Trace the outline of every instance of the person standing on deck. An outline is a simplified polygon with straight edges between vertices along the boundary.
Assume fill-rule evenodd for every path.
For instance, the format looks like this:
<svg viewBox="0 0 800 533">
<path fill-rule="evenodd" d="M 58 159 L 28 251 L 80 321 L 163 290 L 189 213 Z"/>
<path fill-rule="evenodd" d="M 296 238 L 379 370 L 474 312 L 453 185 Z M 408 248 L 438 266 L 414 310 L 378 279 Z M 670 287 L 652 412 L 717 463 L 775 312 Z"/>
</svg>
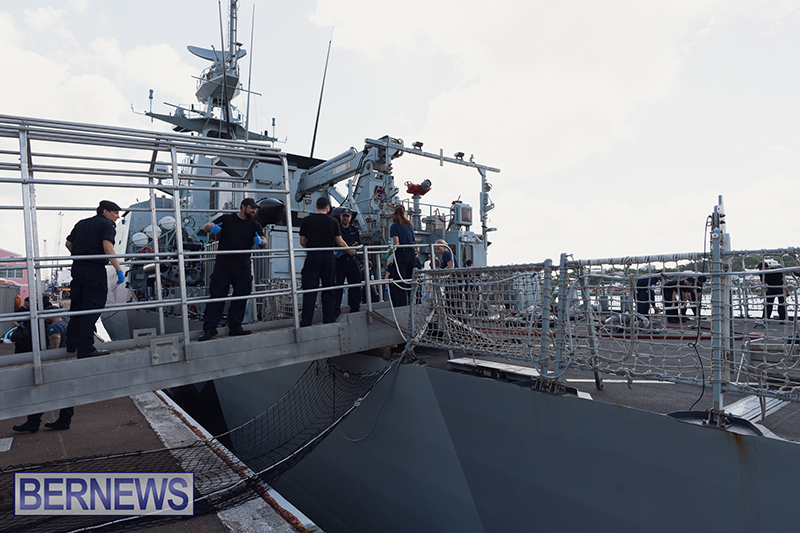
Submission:
<svg viewBox="0 0 800 533">
<path fill-rule="evenodd" d="M 245 296 L 251 294 L 252 280 L 250 261 L 250 253 L 222 254 L 216 256 L 215 267 L 210 279 L 209 292 L 210 297 L 221 299 L 205 305 L 203 332 L 198 339 L 205 342 L 217 335 L 217 326 L 222 318 L 225 302 L 222 298 L 228 296 L 229 288 L 233 286 L 233 296 Z M 219 243 L 218 251 L 251 249 L 253 245 L 266 248 L 263 226 L 253 218 L 260 205 L 252 198 L 244 198 L 241 203 L 239 212 L 226 214 L 202 226 L 205 232 L 217 235 Z M 234 300 L 229 303 L 228 318 L 229 336 L 238 336 L 247 335 L 251 332 L 242 328 L 246 306 L 246 300 Z"/>
<path fill-rule="evenodd" d="M 114 244 L 116 233 L 115 223 L 119 218 L 120 207 L 112 201 L 102 200 L 96 210 L 96 216 L 78 221 L 64 243 L 73 257 L 91 255 L 115 255 Z M 79 311 L 93 309 L 101 310 L 105 307 L 108 291 L 108 283 L 105 266 L 110 262 L 117 274 L 117 286 L 126 280 L 116 257 L 91 259 L 73 259 L 72 280 L 70 287 L 71 302 L 70 311 Z M 94 346 L 94 337 L 95 325 L 100 316 L 99 312 L 95 314 L 72 316 L 67 326 L 66 339 L 67 353 L 77 353 L 78 359 L 109 354 L 107 350 L 97 350 Z"/>
<path fill-rule="evenodd" d="M 397 284 L 402 280 L 410 281 L 413 275 L 415 254 L 412 248 L 405 247 L 394 250 L 395 263 L 392 270 L 387 270 L 395 281 L 389 286 L 392 303 L 395 307 L 408 305 L 408 294 L 410 287 L 407 283 Z M 390 226 L 389 232 L 393 246 L 415 244 L 413 224 L 407 217 L 403 206 L 398 204 L 392 215 L 393 222 Z"/>
<path fill-rule="evenodd" d="M 648 276 L 640 278 L 636 281 L 636 309 L 638 314 L 647 316 L 651 307 L 653 308 L 655 313 L 658 313 L 658 309 L 655 303 L 655 292 L 653 287 L 664 278 L 662 274 L 658 274 L 653 276 Z"/>
<path fill-rule="evenodd" d="M 361 294 L 361 288 L 358 284 L 362 281 L 357 258 L 352 254 L 342 252 L 336 259 L 335 267 L 336 285 L 342 285 L 345 281 L 352 286 L 348 290 L 348 303 L 351 313 L 360 312 Z M 352 213 L 348 208 L 344 208 L 340 215 L 340 231 L 342 239 L 350 246 L 362 245 L 359 229 L 351 224 Z M 335 316 L 339 316 L 341 312 L 341 305 L 344 289 L 335 289 Z"/>
<path fill-rule="evenodd" d="M 320 196 L 316 202 L 316 212 L 304 218 L 301 223 L 299 233 L 300 245 L 305 248 L 319 248 L 348 247 L 347 243 L 342 239 L 339 222 L 329 215 L 331 207 L 328 197 Z M 335 262 L 333 250 L 311 250 L 307 254 L 301 273 L 303 290 L 316 289 L 322 282 L 322 287 L 333 287 L 335 276 Z M 316 292 L 304 293 L 300 326 L 304 327 L 312 325 L 317 296 Z M 335 297 L 332 290 L 322 291 L 323 323 L 331 323 L 336 320 L 335 307 Z M 355 256 L 356 250 L 348 250 L 343 253 Z"/>
<path fill-rule="evenodd" d="M 779 272 L 769 272 L 761 275 L 762 281 L 761 295 L 764 297 L 764 308 L 763 317 L 765 320 L 771 318 L 773 307 L 773 303 L 777 299 L 778 316 L 780 321 L 785 321 L 786 317 L 786 311 L 785 298 L 788 293 L 788 287 L 786 287 L 783 273 Z M 770 266 L 765 262 L 757 264 L 757 269 L 762 270 L 769 270 Z"/>
</svg>

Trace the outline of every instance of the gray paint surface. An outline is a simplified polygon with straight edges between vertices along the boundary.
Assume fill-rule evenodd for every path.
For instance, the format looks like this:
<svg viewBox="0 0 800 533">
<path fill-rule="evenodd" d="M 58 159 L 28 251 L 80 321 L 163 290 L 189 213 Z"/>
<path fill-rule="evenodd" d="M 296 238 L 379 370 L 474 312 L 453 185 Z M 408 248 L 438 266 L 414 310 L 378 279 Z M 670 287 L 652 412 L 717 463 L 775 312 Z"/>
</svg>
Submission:
<svg viewBox="0 0 800 533">
<path fill-rule="evenodd" d="M 742 531 L 793 529 L 796 492 L 790 489 L 800 473 L 800 445 L 762 437 L 743 436 L 683 423 L 661 414 L 569 396 L 552 396 L 511 384 L 413 365 L 402 365 L 395 379 L 393 370 L 339 428 L 276 484 L 276 488 L 327 532 L 474 531 L 542 530 L 647 531 L 713 530 Z M 222 405 L 233 405 L 238 419 L 254 415 L 247 408 L 248 386 L 235 386 L 239 377 L 216 382 Z M 350 356 L 345 363 L 372 367 L 383 363 L 373 358 Z M 291 385 L 286 374 L 273 381 L 275 395 Z"/>
</svg>

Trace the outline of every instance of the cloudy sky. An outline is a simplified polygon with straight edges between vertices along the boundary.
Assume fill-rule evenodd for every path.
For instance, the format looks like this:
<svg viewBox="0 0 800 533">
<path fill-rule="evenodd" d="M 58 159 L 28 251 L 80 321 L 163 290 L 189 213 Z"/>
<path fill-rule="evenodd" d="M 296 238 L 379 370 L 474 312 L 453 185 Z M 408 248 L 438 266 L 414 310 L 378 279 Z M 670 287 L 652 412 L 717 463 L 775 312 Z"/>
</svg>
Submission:
<svg viewBox="0 0 800 533">
<path fill-rule="evenodd" d="M 493 176 L 491 225 L 500 230 L 491 237 L 490 264 L 534 262 L 566 252 L 583 259 L 703 250 L 705 220 L 722 194 L 735 249 L 759 249 L 797 245 L 793 215 L 800 187 L 800 103 L 799 98 L 800 8 L 796 2 L 715 0 L 655 2 L 613 1 L 410 0 L 400 4 L 358 0 L 256 1 L 252 89 L 264 95 L 251 100 L 252 129 L 268 129 L 274 116 L 283 150 L 308 156 L 328 40 L 333 42 L 315 156 L 328 159 L 353 146 L 361 149 L 364 138 L 387 135 L 424 142 L 426 151 L 473 154 L 476 162 L 502 169 Z M 208 63 L 187 53 L 186 44 L 209 48 L 220 43 L 218 3 L 210 0 L 116 2 L 27 0 L 0 6 L 0 42 L 7 74 L 0 88 L 0 113 L 151 129 L 150 119 L 131 113 L 148 109 L 148 89 L 155 90 L 154 111 L 169 112 L 163 102 L 193 104 L 194 78 Z M 446 206 L 458 196 L 477 207 L 479 173 L 408 156 L 397 160 L 393 170 L 399 184 L 431 179 L 434 189 L 425 199 Z M 239 39 L 249 49 L 253 2 L 240 3 Z M 0 247 L 24 251 L 21 235 L 6 231 Z M 56 237 L 49 217 L 39 238 Z M 18 203 L 20 199 L 3 189 L 3 205 Z"/>
</svg>

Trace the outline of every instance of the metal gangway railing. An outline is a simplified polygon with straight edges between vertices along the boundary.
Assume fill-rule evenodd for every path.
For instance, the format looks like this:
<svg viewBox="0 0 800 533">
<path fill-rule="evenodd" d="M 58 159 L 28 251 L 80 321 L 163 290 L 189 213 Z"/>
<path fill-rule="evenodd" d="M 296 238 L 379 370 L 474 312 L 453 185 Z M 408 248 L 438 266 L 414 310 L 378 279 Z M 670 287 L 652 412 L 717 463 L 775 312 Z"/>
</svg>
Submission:
<svg viewBox="0 0 800 533">
<path fill-rule="evenodd" d="M 330 289 L 301 290 L 295 275 L 282 280 L 256 280 L 252 294 L 223 300 L 248 299 L 262 306 L 268 301 L 288 303 L 286 319 L 256 324 L 251 328 L 260 335 L 197 343 L 199 322 L 190 320 L 211 298 L 186 282 L 187 265 L 209 262 L 217 255 L 237 252 L 184 249 L 182 221 L 195 214 L 209 218 L 235 209 L 244 196 L 282 195 L 286 206 L 291 205 L 288 155 L 264 143 L 244 142 L 16 117 L 0 116 L 0 184 L 4 198 L 20 198 L 19 204 L 0 205 L 0 214 L 9 225 L 24 231 L 25 265 L 29 279 L 30 311 L 26 313 L 0 312 L 0 320 L 30 321 L 32 352 L 0 357 L 0 414 L 2 418 L 134 393 L 396 344 L 402 342 L 407 313 L 368 297 L 365 312 L 336 323 L 301 329 L 299 323 L 301 295 Z M 147 207 L 130 207 L 128 211 L 149 214 L 150 238 L 146 251 L 114 254 L 126 268 L 153 266 L 154 298 L 133 301 L 126 297 L 103 308 L 103 316 L 132 312 L 155 312 L 155 336 L 116 341 L 106 346 L 114 350 L 113 356 L 71 361 L 64 349 L 44 350 L 44 320 L 93 314 L 98 311 L 45 310 L 44 272 L 71 266 L 71 256 L 49 255 L 39 250 L 43 224 L 51 224 L 56 213 L 77 213 L 82 218 L 93 216 L 98 199 L 118 199 L 124 191 L 142 191 L 150 198 Z M 295 249 L 294 238 L 287 238 L 285 247 L 251 251 L 255 262 L 282 259 L 288 262 L 288 272 L 298 272 L 296 261 L 308 251 Z M 185 199 L 184 191 L 227 192 L 232 199 L 228 206 L 201 209 Z M 373 259 L 379 275 L 375 281 L 366 276 L 364 283 L 367 294 L 389 283 L 381 277 L 378 257 L 390 252 L 386 246 L 366 246 L 357 250 L 365 262 Z M 257 184 L 252 169 L 261 162 L 279 166 L 283 183 Z M 178 234 L 169 249 L 162 249 L 158 231 L 159 221 L 166 213 L 175 220 Z M 171 288 L 162 286 L 162 268 L 178 273 Z M 294 236 L 291 216 L 286 216 L 282 230 Z M 169 331 L 166 318 L 178 319 L 177 331 Z M 0 259 L 0 264 L 19 263 L 20 257 Z M 164 197 L 171 199 L 171 208 L 159 207 Z M 81 256 L 87 259 L 113 256 Z"/>
<path fill-rule="evenodd" d="M 549 260 L 534 264 L 418 272 L 412 304 L 411 331 L 413 344 L 520 361 L 536 369 L 543 379 L 562 380 L 571 369 L 594 371 L 599 385 L 603 375 L 674 382 L 711 388 L 714 394 L 714 410 L 723 412 L 723 393 L 737 393 L 800 402 L 800 327 L 798 320 L 799 249 L 793 247 L 764 250 L 728 250 L 721 201 L 711 218 L 717 222 L 710 233 L 710 252 L 579 260 L 563 254 L 557 264 Z"/>
</svg>

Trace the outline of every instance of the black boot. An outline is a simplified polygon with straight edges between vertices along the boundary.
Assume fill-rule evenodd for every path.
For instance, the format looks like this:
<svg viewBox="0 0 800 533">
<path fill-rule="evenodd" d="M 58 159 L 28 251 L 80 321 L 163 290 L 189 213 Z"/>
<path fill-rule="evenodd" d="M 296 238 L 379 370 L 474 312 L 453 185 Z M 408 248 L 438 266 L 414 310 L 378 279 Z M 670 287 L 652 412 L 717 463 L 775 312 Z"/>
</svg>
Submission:
<svg viewBox="0 0 800 533">
<path fill-rule="evenodd" d="M 57 419 L 57 420 L 51 423 L 44 423 L 45 427 L 50 429 L 57 430 L 68 430 L 70 427 L 70 421 L 68 420 Z"/>
<path fill-rule="evenodd" d="M 26 423 L 15 425 L 12 428 L 13 430 L 19 432 L 27 432 L 34 433 L 39 430 L 39 424 L 35 424 L 28 421 L 24 422 Z"/>
</svg>

